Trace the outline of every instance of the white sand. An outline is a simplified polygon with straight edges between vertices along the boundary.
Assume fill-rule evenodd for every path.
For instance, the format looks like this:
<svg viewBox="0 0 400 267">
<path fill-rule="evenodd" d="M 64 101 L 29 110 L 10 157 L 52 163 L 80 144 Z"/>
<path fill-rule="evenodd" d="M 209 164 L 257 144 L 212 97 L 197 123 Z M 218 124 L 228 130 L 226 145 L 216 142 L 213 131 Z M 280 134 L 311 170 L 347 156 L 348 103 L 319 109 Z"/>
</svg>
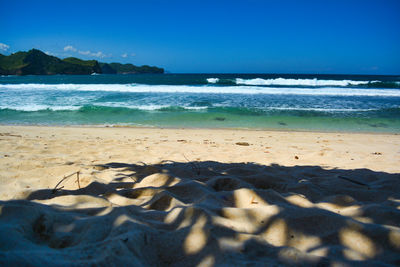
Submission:
<svg viewBox="0 0 400 267">
<path fill-rule="evenodd" d="M 248 131 L 230 130 L 32 127 L 0 126 L 0 266 L 118 265 L 127 266 L 170 265 L 174 266 L 302 265 L 350 265 L 371 266 L 400 265 L 400 135 Z M 68 174 L 74 174 L 65 180 L 53 191 L 57 183 Z"/>
</svg>

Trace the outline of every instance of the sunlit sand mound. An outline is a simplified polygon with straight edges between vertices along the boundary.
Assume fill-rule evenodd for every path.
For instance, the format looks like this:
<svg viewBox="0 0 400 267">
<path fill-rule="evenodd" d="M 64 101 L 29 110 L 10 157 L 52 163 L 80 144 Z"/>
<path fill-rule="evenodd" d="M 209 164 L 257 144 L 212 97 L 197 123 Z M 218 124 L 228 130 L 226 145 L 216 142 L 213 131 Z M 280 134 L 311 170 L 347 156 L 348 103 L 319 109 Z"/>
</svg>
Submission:
<svg viewBox="0 0 400 267">
<path fill-rule="evenodd" d="M 13 200 L 0 202 L 0 265 L 50 265 L 93 265 L 113 266 L 118 265 L 145 266 L 170 265 L 174 266 L 249 265 L 331 265 L 338 264 L 354 266 L 400 265 L 400 175 L 366 170 L 327 170 L 313 166 L 282 167 L 278 165 L 266 166 L 250 163 L 240 163 L 232 164 L 207 161 L 186 163 L 174 162 L 163 162 L 155 165 L 116 163 L 92 166 L 63 180 L 56 188 L 37 190 L 26 190 L 16 195 Z"/>
</svg>

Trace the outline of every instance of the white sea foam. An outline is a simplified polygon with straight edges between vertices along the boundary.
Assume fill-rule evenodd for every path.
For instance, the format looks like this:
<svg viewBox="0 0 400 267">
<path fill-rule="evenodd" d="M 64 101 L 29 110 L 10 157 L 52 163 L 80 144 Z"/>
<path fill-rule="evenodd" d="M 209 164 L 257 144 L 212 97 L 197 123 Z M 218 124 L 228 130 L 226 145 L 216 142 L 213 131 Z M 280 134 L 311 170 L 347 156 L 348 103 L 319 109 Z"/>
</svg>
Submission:
<svg viewBox="0 0 400 267">
<path fill-rule="evenodd" d="M 169 105 L 155 105 L 151 104 L 147 105 L 131 105 L 126 103 L 116 102 L 109 102 L 105 103 L 93 103 L 97 106 L 108 107 L 125 108 L 143 110 L 150 111 L 157 110 L 170 107 Z"/>
<path fill-rule="evenodd" d="M 371 81 L 364 81 L 342 80 L 328 80 L 308 79 L 283 79 L 285 78 L 267 79 L 258 78 L 252 79 L 246 79 L 236 78 L 236 84 L 251 85 L 263 85 L 268 86 L 272 85 L 287 86 L 311 86 L 315 87 L 320 86 L 339 86 L 360 85 L 367 84 Z"/>
<path fill-rule="evenodd" d="M 5 109 L 30 112 L 49 110 L 52 111 L 69 111 L 78 110 L 84 106 L 55 106 L 37 105 L 13 106 L 9 106 L 1 105 L 0 110 Z M 262 110 L 267 110 L 271 111 L 275 110 L 288 111 L 309 111 L 332 112 L 359 112 L 376 111 L 379 109 L 364 109 L 342 108 L 313 108 L 291 107 L 286 107 L 270 107 L 256 108 Z M 102 104 L 97 106 L 120 108 L 126 108 L 139 110 L 150 111 L 156 111 L 173 107 L 168 105 L 145 105 L 135 106 L 125 105 L 120 103 L 118 104 Z M 187 110 L 205 110 L 209 108 L 205 106 L 197 107 L 180 106 L 178 107 Z M 230 107 L 223 105 L 216 105 L 213 107 Z"/>
<path fill-rule="evenodd" d="M 278 87 L 238 86 L 200 86 L 178 85 L 154 85 L 132 84 L 1 84 L 0 89 L 5 91 L 12 90 L 56 90 L 79 91 L 99 91 L 120 92 L 143 93 L 184 93 L 227 94 L 260 94 L 283 95 L 318 95 L 341 96 L 383 96 L 400 97 L 400 89 L 358 88 L 329 87 L 317 88 Z"/>
<path fill-rule="evenodd" d="M 47 105 L 29 104 L 24 105 L 0 105 L 0 110 L 4 109 L 8 109 L 12 110 L 32 112 L 37 111 L 52 110 L 50 111 L 73 110 L 78 110 L 83 107 L 83 105 L 79 106 L 51 106 Z M 163 109 L 171 108 L 171 105 L 132 105 L 120 103 L 112 103 L 108 103 L 96 104 L 96 106 L 110 107 L 117 108 L 125 108 L 141 110 L 150 111 L 155 111 Z M 208 108 L 207 106 L 194 107 L 184 106 L 178 106 L 181 108 L 188 110 L 204 110 Z"/>
<path fill-rule="evenodd" d="M 207 78 L 207 82 L 210 83 L 217 83 L 219 80 L 219 78 Z"/>
<path fill-rule="evenodd" d="M 310 108 L 292 107 L 269 107 L 266 109 L 271 110 L 276 110 L 289 111 L 287 110 L 294 111 L 312 111 L 331 112 L 361 112 L 372 111 L 376 111 L 379 109 L 363 109 L 343 108 Z"/>
<path fill-rule="evenodd" d="M 182 108 L 188 110 L 203 110 L 209 108 L 206 106 L 193 107 L 189 106 L 181 106 L 161 105 L 152 105 L 154 104 L 148 105 L 133 105 L 117 102 L 118 103 L 114 103 L 108 102 L 110 103 L 95 104 L 99 106 L 112 107 L 118 107 L 125 108 L 142 110 L 151 111 L 155 111 L 163 109 L 174 108 L 172 107 Z"/>
<path fill-rule="evenodd" d="M 64 110 L 77 110 L 82 107 L 80 106 L 54 106 L 44 105 L 32 104 L 29 104 L 25 105 L 17 105 L 19 106 L 13 105 L 0 105 L 0 109 L 8 109 L 22 111 L 32 111 L 51 110 L 55 111 Z"/>
<path fill-rule="evenodd" d="M 183 108 L 190 110 L 204 110 L 209 108 L 207 106 L 203 106 L 191 107 L 186 106 Z"/>
</svg>

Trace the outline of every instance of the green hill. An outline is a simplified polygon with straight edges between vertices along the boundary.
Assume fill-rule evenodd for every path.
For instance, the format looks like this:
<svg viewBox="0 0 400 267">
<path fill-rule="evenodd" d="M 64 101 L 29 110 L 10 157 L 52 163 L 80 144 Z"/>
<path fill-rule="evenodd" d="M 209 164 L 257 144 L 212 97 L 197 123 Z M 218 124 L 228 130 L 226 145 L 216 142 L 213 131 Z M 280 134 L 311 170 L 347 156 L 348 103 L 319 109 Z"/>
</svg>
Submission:
<svg viewBox="0 0 400 267">
<path fill-rule="evenodd" d="M 164 69 L 152 66 L 145 65 L 141 66 L 136 66 L 132 64 L 111 63 L 100 63 L 101 69 L 102 69 L 102 73 L 107 74 L 113 74 L 117 73 L 122 74 L 131 74 L 150 73 L 164 73 Z"/>
<path fill-rule="evenodd" d="M 6 56 L 2 55 L 0 58 L 0 67 L 2 71 L 7 72 L 5 73 L 1 73 L 2 75 L 13 74 L 18 74 L 14 72 L 26 66 L 29 63 L 25 63 L 24 60 L 27 54 L 27 52 L 18 52 L 16 53 L 9 55 L 11 56 Z"/>
<path fill-rule="evenodd" d="M 79 65 L 83 67 L 87 67 L 91 69 L 93 74 L 93 72 L 98 73 L 102 73 L 101 68 L 99 64 L 96 60 L 82 60 L 74 57 L 71 57 L 63 59 L 63 61 L 72 64 Z"/>
<path fill-rule="evenodd" d="M 66 74 L 81 74 L 104 73 L 164 73 L 163 69 L 155 67 L 145 66 L 140 67 L 130 64 L 110 63 L 112 64 L 104 63 L 100 63 L 95 60 L 83 60 L 73 57 L 69 57 L 62 60 L 56 57 L 48 55 L 37 49 L 32 49 L 27 52 L 17 52 L 7 56 L 0 54 L 0 75 L 43 75 Z"/>
</svg>

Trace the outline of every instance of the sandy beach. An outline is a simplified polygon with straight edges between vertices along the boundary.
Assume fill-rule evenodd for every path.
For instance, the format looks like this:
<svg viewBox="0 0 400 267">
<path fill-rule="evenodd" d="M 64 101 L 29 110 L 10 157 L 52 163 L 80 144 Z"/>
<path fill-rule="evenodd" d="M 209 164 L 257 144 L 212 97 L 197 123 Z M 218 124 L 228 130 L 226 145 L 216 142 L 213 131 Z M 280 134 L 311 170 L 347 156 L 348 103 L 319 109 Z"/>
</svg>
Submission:
<svg viewBox="0 0 400 267">
<path fill-rule="evenodd" d="M 399 266 L 400 260 L 400 134 L 382 134 L 295 132 L 200 129 L 119 128 L 14 126 L 0 126 L 0 266 L 72 265 L 191 266 L 290 265 Z"/>
</svg>

